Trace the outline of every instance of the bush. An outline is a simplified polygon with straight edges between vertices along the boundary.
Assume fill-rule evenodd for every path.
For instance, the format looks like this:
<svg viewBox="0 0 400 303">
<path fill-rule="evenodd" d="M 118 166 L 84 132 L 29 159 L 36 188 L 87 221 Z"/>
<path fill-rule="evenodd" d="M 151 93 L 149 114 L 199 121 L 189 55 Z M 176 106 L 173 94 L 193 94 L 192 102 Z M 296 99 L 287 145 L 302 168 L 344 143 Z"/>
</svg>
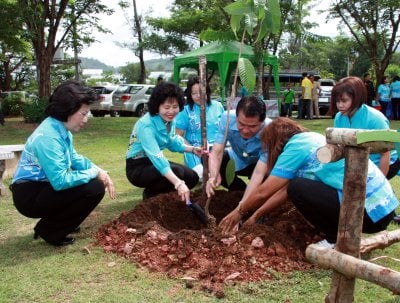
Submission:
<svg viewBox="0 0 400 303">
<path fill-rule="evenodd" d="M 6 116 L 12 115 L 14 116 L 18 116 L 22 115 L 24 103 L 22 98 L 23 97 L 17 94 L 13 94 L 8 96 L 2 100 L 2 111 L 5 117 Z"/>
<path fill-rule="evenodd" d="M 45 110 L 48 104 L 48 98 L 34 98 L 31 102 L 25 103 L 23 109 L 23 115 L 25 122 L 30 123 L 39 123 L 44 120 L 46 116 L 45 114 Z"/>
</svg>

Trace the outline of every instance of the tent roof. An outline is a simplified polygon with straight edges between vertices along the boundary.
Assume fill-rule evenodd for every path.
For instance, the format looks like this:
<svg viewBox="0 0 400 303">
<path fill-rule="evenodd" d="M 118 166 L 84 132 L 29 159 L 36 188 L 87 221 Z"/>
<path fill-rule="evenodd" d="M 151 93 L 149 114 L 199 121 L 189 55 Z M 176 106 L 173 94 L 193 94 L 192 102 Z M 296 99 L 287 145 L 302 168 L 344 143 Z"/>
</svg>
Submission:
<svg viewBox="0 0 400 303">
<path fill-rule="evenodd" d="M 218 61 L 233 62 L 231 61 L 237 62 L 240 49 L 240 43 L 236 41 L 227 41 L 223 42 L 217 41 L 194 50 L 184 54 L 175 58 L 174 63 L 182 67 L 198 67 L 198 56 L 206 56 L 207 63 L 217 63 Z M 253 60 L 254 54 L 251 46 L 247 45 L 242 45 L 242 57 L 246 57 Z"/>
<path fill-rule="evenodd" d="M 207 68 L 218 70 L 221 81 L 222 92 L 224 95 L 225 87 L 229 80 L 229 76 L 236 66 L 239 56 L 240 48 L 241 50 L 241 57 L 246 58 L 254 62 L 254 54 L 252 46 L 246 45 L 236 41 L 215 41 L 204 46 L 179 56 L 174 59 L 174 80 L 177 84 L 179 81 L 179 75 L 181 67 L 189 67 L 198 69 L 199 61 L 199 56 L 206 56 Z M 264 63 L 267 64 L 272 65 L 274 74 L 278 77 L 278 61 L 276 56 L 265 56 Z M 279 86 L 279 81 L 274 84 Z"/>
</svg>

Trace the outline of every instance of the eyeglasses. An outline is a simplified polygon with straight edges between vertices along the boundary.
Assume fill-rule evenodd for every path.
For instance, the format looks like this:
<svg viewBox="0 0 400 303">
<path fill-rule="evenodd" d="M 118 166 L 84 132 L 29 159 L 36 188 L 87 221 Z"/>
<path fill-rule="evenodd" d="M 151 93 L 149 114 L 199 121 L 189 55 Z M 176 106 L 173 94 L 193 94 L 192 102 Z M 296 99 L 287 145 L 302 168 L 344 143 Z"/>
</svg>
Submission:
<svg viewBox="0 0 400 303">
<path fill-rule="evenodd" d="M 194 96 L 200 96 L 200 92 L 192 92 L 191 95 Z"/>
<path fill-rule="evenodd" d="M 87 117 L 89 113 L 90 112 L 79 112 L 83 117 Z"/>
</svg>

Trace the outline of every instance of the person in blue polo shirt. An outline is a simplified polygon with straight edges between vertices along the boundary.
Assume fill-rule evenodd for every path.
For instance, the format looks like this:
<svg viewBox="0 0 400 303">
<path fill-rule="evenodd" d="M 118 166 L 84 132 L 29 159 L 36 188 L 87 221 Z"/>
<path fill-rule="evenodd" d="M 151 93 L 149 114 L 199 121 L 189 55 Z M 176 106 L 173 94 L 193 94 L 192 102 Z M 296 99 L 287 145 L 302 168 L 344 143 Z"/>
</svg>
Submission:
<svg viewBox="0 0 400 303">
<path fill-rule="evenodd" d="M 31 218 L 40 218 L 34 229 L 34 239 L 40 237 L 50 244 L 57 246 L 72 244 L 75 240 L 67 234 L 79 231 L 79 226 L 92 211 L 101 201 L 107 188 L 110 198 L 115 199 L 115 191 L 113 183 L 107 172 L 94 164 L 87 158 L 77 153 L 73 146 L 73 137 L 72 132 L 79 132 L 87 122 L 90 109 L 89 105 L 97 99 L 97 94 L 93 89 L 86 87 L 75 81 L 67 81 L 56 88 L 50 98 L 45 112 L 48 116 L 36 129 L 27 140 L 10 187 L 13 195 L 14 205 L 21 214 Z"/>
<path fill-rule="evenodd" d="M 186 93 L 187 97 L 187 103 L 182 111 L 178 114 L 176 123 L 177 133 L 183 137 L 188 144 L 198 147 L 202 146 L 201 124 L 200 109 L 200 80 L 198 76 L 194 76 L 188 80 Z M 218 132 L 218 124 L 224 109 L 220 102 L 210 99 L 211 90 L 207 84 L 206 91 L 206 95 L 207 97 L 205 109 L 206 121 L 206 128 L 208 148 L 211 148 L 215 140 L 216 133 Z M 201 180 L 203 176 L 203 166 L 200 157 L 192 153 L 188 153 L 184 152 L 184 164 L 196 171 Z"/>
<path fill-rule="evenodd" d="M 176 123 L 175 118 L 179 112 L 183 109 L 184 103 L 184 95 L 182 90 L 176 85 L 170 82 L 162 82 L 155 87 L 150 97 L 148 104 L 148 112 L 135 123 L 130 137 L 130 141 L 126 157 L 126 174 L 129 181 L 135 186 L 144 188 L 143 195 L 143 200 L 162 193 L 170 192 L 176 190 L 183 201 L 189 201 L 190 197 L 190 190 L 198 183 L 199 178 L 195 171 L 181 164 L 169 161 L 164 155 L 163 150 L 168 149 L 174 152 L 189 152 L 194 153 L 200 157 L 202 153 L 202 148 L 185 144 L 183 138 L 176 134 Z"/>
<path fill-rule="evenodd" d="M 258 98 L 253 96 L 242 97 L 235 110 L 226 111 L 222 116 L 219 124 L 219 128 L 209 159 L 209 179 L 206 186 L 206 191 L 208 196 L 213 196 L 216 188 L 220 185 L 232 191 L 247 191 L 245 182 L 238 176 L 245 176 L 250 178 L 262 153 L 262 147 L 260 139 L 260 132 L 272 121 L 266 115 L 266 107 L 264 102 Z M 235 165 L 235 175 L 233 181 L 228 185 L 226 177 L 226 170 L 229 160 L 233 160 Z M 229 125 L 227 125 L 228 116 L 229 114 Z M 225 148 L 228 141 L 230 146 Z"/>
<path fill-rule="evenodd" d="M 333 247 L 336 241 L 341 203 L 343 197 L 344 159 L 332 163 L 322 164 L 317 158 L 316 153 L 318 148 L 325 145 L 326 141 L 323 135 L 309 131 L 295 121 L 284 117 L 276 119 L 262 131 L 261 139 L 268 153 L 263 161 L 269 163 L 264 172 L 268 177 L 250 194 L 239 202 L 238 207 L 221 220 L 219 225 L 223 233 L 231 233 L 237 229 L 239 221 L 249 212 L 249 216 L 243 225 L 251 225 L 256 223 L 258 219 L 266 215 L 289 199 L 309 222 L 318 230 L 324 234 L 327 238 L 318 243 L 322 247 Z M 395 210 L 399 203 L 389 182 L 373 162 L 369 161 L 363 224 L 363 233 L 374 233 L 384 230 L 393 218 Z"/>
<path fill-rule="evenodd" d="M 390 125 L 389 121 L 383 113 L 365 104 L 367 100 L 367 91 L 364 84 L 360 78 L 356 77 L 347 77 L 340 80 L 332 89 L 331 104 L 331 112 L 336 113 L 333 126 L 337 128 L 370 129 L 389 129 Z M 389 180 L 398 174 L 400 167 L 400 162 L 398 158 L 397 152 L 394 150 L 378 154 L 371 154 L 370 158 L 382 171 Z"/>
</svg>

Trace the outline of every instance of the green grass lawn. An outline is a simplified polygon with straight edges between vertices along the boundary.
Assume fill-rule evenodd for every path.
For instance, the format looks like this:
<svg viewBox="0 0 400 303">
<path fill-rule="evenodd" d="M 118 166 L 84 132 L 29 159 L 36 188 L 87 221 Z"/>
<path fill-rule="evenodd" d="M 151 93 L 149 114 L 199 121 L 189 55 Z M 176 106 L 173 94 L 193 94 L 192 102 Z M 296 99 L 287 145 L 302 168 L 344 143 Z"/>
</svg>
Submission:
<svg viewBox="0 0 400 303">
<path fill-rule="evenodd" d="M 308 272 L 294 272 L 286 276 L 276 273 L 274 280 L 226 287 L 225 299 L 218 299 L 206 293 L 187 289 L 181 280 L 170 279 L 160 274 L 150 272 L 114 254 L 105 254 L 101 248 L 91 246 L 94 234 L 99 226 L 118 216 L 122 212 L 132 209 L 141 199 L 142 190 L 131 186 L 125 176 L 125 154 L 132 126 L 135 118 L 91 118 L 86 129 L 75 135 L 75 146 L 78 152 L 88 157 L 109 172 L 115 184 L 118 196 L 114 201 L 106 197 L 82 226 L 82 232 L 76 235 L 77 242 L 73 245 L 61 248 L 55 248 L 46 244 L 41 240 L 34 241 L 32 229 L 36 220 L 23 217 L 13 207 L 10 195 L 0 197 L 0 303 L 65 302 L 83 303 L 94 302 L 273 302 L 323 302 L 325 295 L 329 292 L 331 272 L 327 270 L 316 270 Z M 385 289 L 368 282 L 357 279 L 355 297 L 355 302 L 400 302 L 400 297 Z M 23 144 L 33 129 L 27 127 L 19 128 L 20 124 L 16 120 L 8 119 L 5 127 L 0 127 L 0 144 Z M 400 263 L 392 259 L 399 258 L 399 243 L 388 248 L 371 253 L 368 258 L 384 255 L 393 258 L 385 258 L 375 261 L 379 264 L 400 271 Z M 326 127 L 332 126 L 332 119 L 301 121 L 308 128 L 323 133 Z M 390 181 L 396 192 L 400 192 L 399 176 Z M 176 161 L 182 161 L 181 155 L 168 153 L 168 157 Z M 392 122 L 391 129 L 399 129 L 400 123 Z M 391 223 L 389 230 L 399 227 Z"/>
</svg>

